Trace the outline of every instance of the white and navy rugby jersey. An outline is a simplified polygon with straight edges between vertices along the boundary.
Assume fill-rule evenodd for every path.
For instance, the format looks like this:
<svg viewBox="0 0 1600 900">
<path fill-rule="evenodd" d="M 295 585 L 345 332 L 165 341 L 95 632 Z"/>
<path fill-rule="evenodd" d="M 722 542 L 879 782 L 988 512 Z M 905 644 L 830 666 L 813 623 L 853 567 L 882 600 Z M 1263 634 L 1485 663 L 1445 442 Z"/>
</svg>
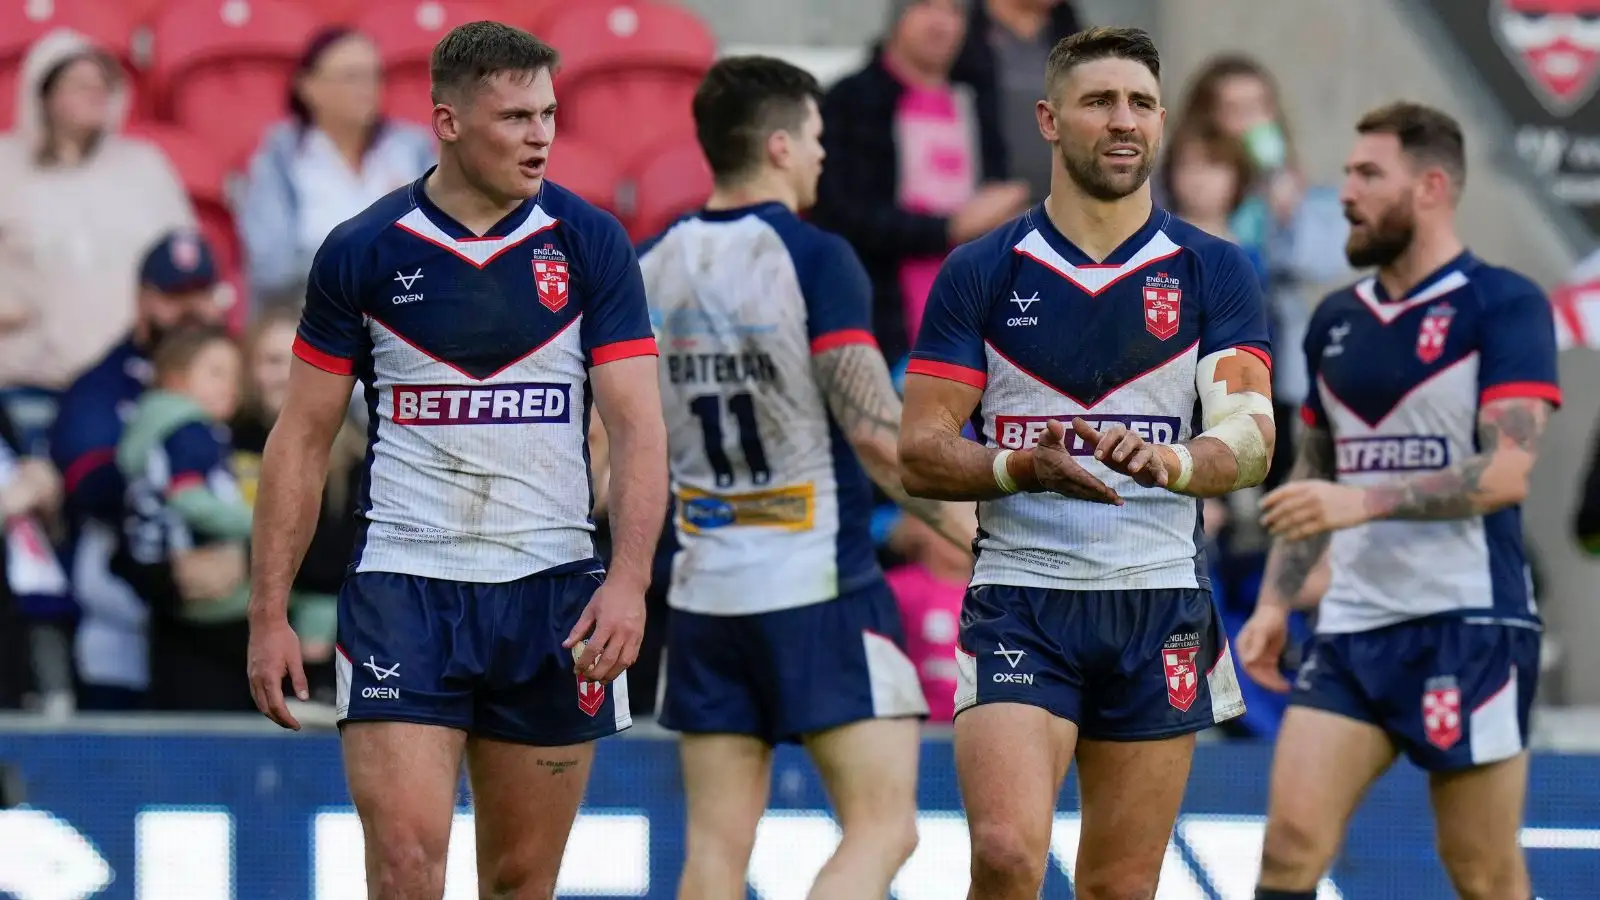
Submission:
<svg viewBox="0 0 1600 900">
<path fill-rule="evenodd" d="M 832 417 L 813 376 L 811 354 L 852 343 L 871 344 L 871 285 L 858 259 L 845 241 L 804 222 L 779 203 L 687 216 L 641 250 L 641 265 L 661 351 L 661 383 L 677 509 L 676 526 L 681 548 L 675 559 L 669 602 L 675 608 L 716 615 L 743 615 L 819 603 L 881 578 L 869 530 L 872 505 L 871 484 Z"/>
<path fill-rule="evenodd" d="M 592 537 L 591 488 L 586 437 L 590 406 L 589 367 L 627 357 L 656 353 L 636 258 L 618 221 L 552 182 L 479 238 L 431 203 L 423 188 L 425 177 L 387 196 L 331 233 L 316 256 L 294 352 L 303 360 L 328 371 L 359 376 L 370 409 L 369 448 L 354 571 L 378 571 L 493 584 L 564 567 L 598 569 Z"/>
<path fill-rule="evenodd" d="M 1537 286 L 1514 272 L 1485 264 L 1464 253 L 1399 299 L 1389 298 L 1373 277 L 1328 296 L 1315 312 L 1304 347 L 1316 385 L 1302 410 L 1309 424 L 1329 429 L 1335 441 L 1338 482 L 1359 486 L 1376 485 L 1450 467 L 1479 451 L 1476 422 L 1481 404 L 1501 398 L 1528 397 L 1559 403 L 1554 323 L 1550 304 Z M 1442 521 L 1378 521 L 1333 533 L 1330 546 L 1331 582 L 1321 602 L 1318 629 L 1324 632 L 1365 631 L 1408 619 L 1443 614 L 1534 625 L 1538 623 L 1523 545 L 1520 507 L 1509 507 L 1486 516 Z"/>
<path fill-rule="evenodd" d="M 1200 426 L 1197 362 L 1206 355 L 1234 347 L 1270 361 L 1267 316 L 1257 277 L 1242 251 L 1156 208 L 1143 227 L 1099 264 L 1090 259 L 1055 228 L 1040 205 L 977 241 L 958 248 L 946 261 L 932 291 L 908 372 L 957 380 L 984 391 L 972 425 L 989 447 L 1031 448 L 1052 417 L 1066 424 L 1069 450 L 1085 468 L 1125 498 L 1121 508 L 1047 494 L 1018 494 L 979 504 L 979 552 L 973 583 L 1081 590 L 1155 589 L 1210 586 L 1204 570 L 1201 501 L 1159 488 L 1146 488 L 1107 468 L 1071 430 L 1070 420 L 1078 416 L 1102 430 L 1118 423 L 1158 444 L 1188 440 Z"/>
</svg>

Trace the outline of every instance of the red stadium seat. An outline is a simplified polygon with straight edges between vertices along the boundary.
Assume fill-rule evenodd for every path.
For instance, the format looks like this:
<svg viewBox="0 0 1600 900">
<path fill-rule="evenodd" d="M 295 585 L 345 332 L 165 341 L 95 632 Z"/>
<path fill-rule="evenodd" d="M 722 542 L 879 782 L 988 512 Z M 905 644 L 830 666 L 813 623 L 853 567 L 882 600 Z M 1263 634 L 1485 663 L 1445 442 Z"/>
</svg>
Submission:
<svg viewBox="0 0 1600 900">
<path fill-rule="evenodd" d="M 385 113 L 393 117 L 425 124 L 431 121 L 429 60 L 434 46 L 452 27 L 468 22 L 491 19 L 529 29 L 542 19 L 548 8 L 542 3 L 525 0 L 380 0 L 363 4 L 354 26 L 375 41 L 385 62 Z"/>
<path fill-rule="evenodd" d="M 665 3 L 604 2 L 570 5 L 556 15 L 543 36 L 563 54 L 557 88 L 562 110 L 560 121 L 568 132 L 611 148 L 627 148 L 627 154 L 650 153 L 657 143 L 692 134 L 691 100 L 700 80 L 716 58 L 715 38 L 693 13 Z"/>
<path fill-rule="evenodd" d="M 138 123 L 129 126 L 128 135 L 150 141 L 161 149 L 180 176 L 194 208 L 201 231 L 210 243 L 226 279 L 238 286 L 243 264 L 242 245 L 236 229 L 227 195 L 227 187 L 230 174 L 228 162 L 216 154 L 208 139 L 175 126 L 155 123 Z"/>
<path fill-rule="evenodd" d="M 573 137 L 559 136 L 552 147 L 548 172 L 550 180 L 575 193 L 590 202 L 623 218 L 624 211 L 619 209 L 619 190 L 622 182 L 621 173 L 605 150 Z"/>
<path fill-rule="evenodd" d="M 140 21 L 129 4 L 121 0 L 6 0 L 0 3 L 0 130 L 9 130 L 12 124 L 20 69 L 29 49 L 38 38 L 54 30 L 65 28 L 78 32 L 121 61 L 129 78 L 133 102 L 137 105 L 139 88 L 135 71 L 131 64 L 135 32 Z"/>
<path fill-rule="evenodd" d="M 658 234 L 680 216 L 700 208 L 710 196 L 713 186 L 711 173 L 698 144 L 694 139 L 688 137 L 654 149 L 641 162 L 629 179 L 634 189 L 633 210 L 628 220 L 630 235 L 638 242 Z"/>
<path fill-rule="evenodd" d="M 230 164 L 250 153 L 267 125 L 284 116 L 290 73 L 308 38 L 320 23 L 306 4 L 287 0 L 172 0 L 159 16 L 154 27 L 155 74 L 165 116 L 212 143 L 213 152 Z"/>
</svg>

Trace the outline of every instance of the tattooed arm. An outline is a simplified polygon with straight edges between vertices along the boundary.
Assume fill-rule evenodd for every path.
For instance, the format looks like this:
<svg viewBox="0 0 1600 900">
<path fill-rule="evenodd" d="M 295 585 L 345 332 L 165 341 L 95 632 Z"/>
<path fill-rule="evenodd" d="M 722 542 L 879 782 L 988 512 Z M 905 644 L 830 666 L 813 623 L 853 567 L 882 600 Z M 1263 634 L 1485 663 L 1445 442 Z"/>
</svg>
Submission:
<svg viewBox="0 0 1600 900">
<path fill-rule="evenodd" d="M 1306 585 L 1323 561 L 1331 536 L 1330 532 L 1322 532 L 1300 540 L 1280 538 L 1273 541 L 1266 564 L 1258 604 L 1294 607 L 1307 604 Z M 1298 448 L 1295 462 L 1288 477 L 1289 482 L 1313 479 L 1332 480 L 1336 474 L 1335 444 L 1330 431 L 1323 427 L 1308 427 Z"/>
<path fill-rule="evenodd" d="M 1462 518 L 1486 514 L 1524 501 L 1538 447 L 1552 407 L 1546 400 L 1520 397 L 1489 401 L 1480 410 L 1477 423 L 1480 452 L 1443 471 L 1419 475 L 1366 489 L 1366 508 L 1370 519 L 1431 520 Z"/>
<path fill-rule="evenodd" d="M 952 504 L 909 495 L 904 487 L 899 455 L 901 404 L 880 351 L 872 344 L 854 343 L 823 351 L 813 357 L 813 373 L 834 418 L 872 481 L 906 512 L 924 522 L 947 541 L 970 552 L 976 530 L 975 510 L 971 504 Z"/>
</svg>

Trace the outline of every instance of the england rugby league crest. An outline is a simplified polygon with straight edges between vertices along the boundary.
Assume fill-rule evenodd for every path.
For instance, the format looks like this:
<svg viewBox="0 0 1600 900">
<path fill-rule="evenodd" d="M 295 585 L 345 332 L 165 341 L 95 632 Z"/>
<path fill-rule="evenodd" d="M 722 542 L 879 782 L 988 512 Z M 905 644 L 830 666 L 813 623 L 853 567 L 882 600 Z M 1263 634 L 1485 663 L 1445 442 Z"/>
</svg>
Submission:
<svg viewBox="0 0 1600 900">
<path fill-rule="evenodd" d="M 578 704 L 582 711 L 591 717 L 596 716 L 605 702 L 606 686 L 603 682 L 588 681 L 581 676 L 577 676 L 577 692 Z"/>
<path fill-rule="evenodd" d="M 1440 750 L 1448 750 L 1459 742 L 1462 736 L 1461 696 L 1457 681 L 1452 675 L 1430 679 L 1426 682 L 1421 705 L 1424 732 L 1427 740 Z"/>
<path fill-rule="evenodd" d="M 1169 339 L 1177 334 L 1180 322 L 1181 294 L 1178 279 L 1169 277 L 1166 273 L 1160 272 L 1152 276 L 1147 276 L 1143 294 L 1145 328 L 1149 333 L 1161 340 Z"/>
<path fill-rule="evenodd" d="M 1198 697 L 1199 672 L 1197 666 L 1201 643 L 1198 633 L 1180 633 L 1169 637 L 1162 648 L 1162 660 L 1169 704 L 1179 711 L 1187 712 Z"/>
<path fill-rule="evenodd" d="M 535 259 L 532 263 L 537 292 L 540 302 L 553 312 L 561 310 L 567 304 L 569 293 L 569 271 L 567 261 Z"/>
<path fill-rule="evenodd" d="M 1564 116 L 1576 110 L 1593 97 L 1600 84 L 1600 0 L 1494 0 L 1491 4 L 1491 29 L 1519 72 L 1547 110 L 1553 115 Z"/>
<path fill-rule="evenodd" d="M 1428 310 L 1420 323 L 1416 349 L 1417 356 L 1423 363 L 1431 364 L 1437 361 L 1443 353 L 1455 311 L 1449 304 L 1438 304 Z"/>
</svg>

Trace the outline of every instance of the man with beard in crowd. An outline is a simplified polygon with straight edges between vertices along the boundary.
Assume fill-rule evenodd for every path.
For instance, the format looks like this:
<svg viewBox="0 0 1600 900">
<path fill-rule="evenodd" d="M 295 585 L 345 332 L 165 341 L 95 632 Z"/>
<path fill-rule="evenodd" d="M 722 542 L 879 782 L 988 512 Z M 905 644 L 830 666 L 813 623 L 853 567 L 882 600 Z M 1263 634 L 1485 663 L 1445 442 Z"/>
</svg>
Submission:
<svg viewBox="0 0 1600 900">
<path fill-rule="evenodd" d="M 1051 54 L 1037 120 L 1054 157 L 1050 197 L 1024 215 L 954 252 L 941 268 L 908 370 L 900 445 L 904 488 L 914 496 L 979 503 L 979 554 L 960 623 L 955 730 L 956 763 L 971 834 L 973 900 L 1028 900 L 1038 897 L 1046 872 L 1054 807 L 1069 764 L 1077 762 L 1083 829 L 1073 889 L 1084 900 L 1153 896 L 1191 764 L 1196 734 L 1245 710 L 1221 622 L 1212 602 L 1200 539 L 1202 500 L 1262 482 L 1274 442 L 1266 310 L 1257 278 L 1243 252 L 1153 206 L 1148 178 L 1162 138 L 1158 52 L 1139 29 L 1082 31 L 1058 44 Z M 969 419 L 979 428 L 980 442 L 961 434 Z"/>
<path fill-rule="evenodd" d="M 1441 859 L 1458 895 L 1465 900 L 1530 900 L 1534 897 L 1519 840 L 1528 770 L 1529 715 L 1540 669 L 1540 622 L 1532 596 L 1519 512 L 1548 416 L 1560 402 L 1552 310 L 1541 289 L 1521 274 L 1486 264 L 1464 249 L 1453 222 L 1466 174 L 1460 125 L 1439 110 L 1397 102 L 1366 114 L 1346 166 L 1342 200 L 1349 223 L 1348 262 L 1378 272 L 1322 301 L 1308 330 L 1304 352 L 1316 387 L 1303 407 L 1307 426 L 1290 482 L 1263 499 L 1264 523 L 1275 537 L 1257 610 L 1238 638 L 1240 658 L 1249 676 L 1271 689 L 1292 690 L 1280 669 L 1288 607 L 1325 557 L 1330 579 L 1320 603 L 1316 637 L 1298 674 L 1277 741 L 1258 900 L 1314 900 L 1360 798 L 1402 753 L 1427 773 Z"/>
<path fill-rule="evenodd" d="M 149 680 L 145 598 L 112 572 L 112 560 L 120 546 L 125 486 L 115 463 L 115 449 L 126 419 L 151 377 L 149 355 L 164 335 L 185 326 L 215 323 L 221 315 L 216 296 L 218 274 L 212 251 L 200 235 L 185 231 L 166 234 L 147 254 L 140 265 L 134 327 L 129 336 L 80 377 L 63 393 L 49 442 L 54 463 L 63 474 L 66 507 L 74 546 L 71 576 L 82 615 L 74 642 L 79 676 L 78 707 L 93 710 L 121 710 L 142 707 Z M 199 569 L 209 566 L 211 553 L 193 558 Z"/>
</svg>

